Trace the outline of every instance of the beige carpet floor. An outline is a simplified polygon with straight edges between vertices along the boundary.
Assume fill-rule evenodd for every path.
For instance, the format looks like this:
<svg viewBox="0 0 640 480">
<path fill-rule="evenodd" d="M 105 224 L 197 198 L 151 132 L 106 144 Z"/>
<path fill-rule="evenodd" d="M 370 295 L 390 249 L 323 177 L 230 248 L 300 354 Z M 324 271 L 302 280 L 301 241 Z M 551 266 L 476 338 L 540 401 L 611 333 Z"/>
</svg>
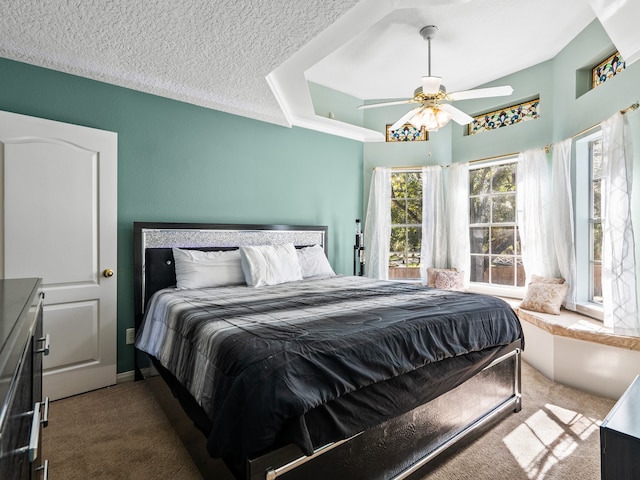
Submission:
<svg viewBox="0 0 640 480">
<path fill-rule="evenodd" d="M 436 480 L 567 479 L 600 479 L 599 434 L 598 426 L 615 403 L 611 400 L 591 395 L 550 381 L 528 365 L 523 364 L 523 409 L 518 414 L 510 415 L 481 436 L 449 455 L 445 455 L 411 478 Z M 132 382 L 53 402 L 51 406 L 49 427 L 43 431 L 43 455 L 50 460 L 50 480 L 101 479 L 201 479 L 200 474 L 163 412 L 143 383 Z M 214 480 L 227 480 L 225 474 Z"/>
<path fill-rule="evenodd" d="M 115 386 L 52 402 L 50 406 L 49 425 L 43 431 L 43 458 L 49 459 L 49 476 L 50 480 L 173 479 L 201 479 L 199 472 L 163 412 L 150 393 L 143 382 L 127 382 Z"/>
</svg>

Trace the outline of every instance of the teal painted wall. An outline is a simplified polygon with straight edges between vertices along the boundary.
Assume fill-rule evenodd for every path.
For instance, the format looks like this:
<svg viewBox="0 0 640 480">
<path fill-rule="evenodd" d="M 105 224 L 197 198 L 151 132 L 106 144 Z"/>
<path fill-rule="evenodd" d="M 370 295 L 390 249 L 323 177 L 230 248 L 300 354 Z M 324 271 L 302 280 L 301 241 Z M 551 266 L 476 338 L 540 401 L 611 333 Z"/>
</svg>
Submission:
<svg viewBox="0 0 640 480">
<path fill-rule="evenodd" d="M 466 161 L 523 151 L 527 149 L 545 146 L 572 136 L 591 126 L 599 123 L 617 111 L 626 108 L 640 98 L 640 62 L 631 65 L 621 74 L 609 80 L 601 86 L 579 95 L 575 72 L 582 69 L 590 68 L 616 49 L 599 22 L 595 20 L 551 60 L 505 77 L 483 86 L 491 86 L 509 84 L 513 86 L 514 92 L 507 102 L 497 99 L 486 99 L 455 102 L 457 106 L 472 115 L 514 104 L 539 95 L 541 102 L 539 119 L 465 137 L 460 126 L 455 125 L 452 137 L 452 162 Z M 634 130 L 638 129 L 636 112 L 631 112 L 628 118 Z"/>
<path fill-rule="evenodd" d="M 620 74 L 612 78 L 599 87 L 590 90 L 582 95 L 577 96 L 576 74 L 577 70 L 591 67 L 615 51 L 615 47 L 598 21 L 594 21 L 553 59 L 555 99 L 553 104 L 554 124 L 554 141 L 558 141 L 576 134 L 584 129 L 599 123 L 613 114 L 617 110 L 624 109 L 640 98 L 640 62 L 630 65 Z M 632 113 L 628 117 L 632 122 L 636 115 Z"/>
<path fill-rule="evenodd" d="M 133 347 L 124 344 L 125 329 L 133 326 L 133 283 L 132 222 L 137 221 L 320 224 L 329 226 L 330 261 L 337 273 L 351 274 L 354 219 L 361 217 L 363 156 L 361 143 L 300 128 L 286 128 L 12 61 L 0 58 L 0 109 L 12 112 L 118 132 L 118 373 L 133 369 Z"/>
<path fill-rule="evenodd" d="M 465 135 L 467 126 L 454 125 L 452 137 L 452 162 L 468 161 L 517 152 L 546 145 L 551 142 L 555 120 L 553 108 L 555 93 L 553 79 L 553 62 L 547 61 L 482 86 L 487 87 L 503 85 L 511 85 L 514 91 L 510 97 L 498 97 L 455 102 L 455 106 L 472 116 L 512 105 L 538 97 L 540 98 L 540 115 L 538 119 L 524 122 L 490 131 L 472 135 Z"/>
</svg>

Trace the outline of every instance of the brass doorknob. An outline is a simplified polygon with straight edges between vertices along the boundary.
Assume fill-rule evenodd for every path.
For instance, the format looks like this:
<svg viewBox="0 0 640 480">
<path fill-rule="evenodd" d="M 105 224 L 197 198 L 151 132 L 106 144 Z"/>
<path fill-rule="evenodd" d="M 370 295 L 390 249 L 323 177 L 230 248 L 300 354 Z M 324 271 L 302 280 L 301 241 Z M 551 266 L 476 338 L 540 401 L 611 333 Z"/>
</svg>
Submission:
<svg viewBox="0 0 640 480">
<path fill-rule="evenodd" d="M 103 271 L 103 276 L 107 278 L 112 277 L 114 275 L 114 271 L 113 270 L 108 268 Z"/>
</svg>

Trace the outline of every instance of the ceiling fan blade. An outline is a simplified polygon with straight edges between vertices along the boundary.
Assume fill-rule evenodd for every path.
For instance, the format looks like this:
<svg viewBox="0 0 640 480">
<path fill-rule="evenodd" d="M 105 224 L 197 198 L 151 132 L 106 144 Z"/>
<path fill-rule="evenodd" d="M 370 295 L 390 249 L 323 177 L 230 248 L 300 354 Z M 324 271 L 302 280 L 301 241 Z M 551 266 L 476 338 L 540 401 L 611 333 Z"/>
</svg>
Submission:
<svg viewBox="0 0 640 480">
<path fill-rule="evenodd" d="M 361 105 L 356 108 L 361 109 L 375 108 L 394 105 L 399 105 L 404 104 L 415 103 L 414 99 L 405 99 L 407 100 L 393 101 L 386 102 L 367 104 Z"/>
<path fill-rule="evenodd" d="M 441 77 L 429 76 L 422 76 L 422 90 L 423 94 L 435 94 L 439 92 L 441 83 Z"/>
<path fill-rule="evenodd" d="M 470 116 L 452 105 L 444 103 L 445 104 L 439 104 L 438 108 L 450 114 L 452 119 L 457 123 L 461 125 L 467 125 L 475 120 Z"/>
<path fill-rule="evenodd" d="M 390 130 L 394 131 L 403 126 L 409 120 L 420 111 L 423 107 L 421 106 L 413 109 L 408 112 L 404 115 L 398 120 L 390 127 Z"/>
<path fill-rule="evenodd" d="M 463 100 L 470 99 L 491 97 L 496 96 L 507 96 L 512 94 L 513 90 L 512 86 L 501 86 L 497 87 L 492 87 L 477 89 L 449 93 L 448 96 L 451 100 Z"/>
</svg>

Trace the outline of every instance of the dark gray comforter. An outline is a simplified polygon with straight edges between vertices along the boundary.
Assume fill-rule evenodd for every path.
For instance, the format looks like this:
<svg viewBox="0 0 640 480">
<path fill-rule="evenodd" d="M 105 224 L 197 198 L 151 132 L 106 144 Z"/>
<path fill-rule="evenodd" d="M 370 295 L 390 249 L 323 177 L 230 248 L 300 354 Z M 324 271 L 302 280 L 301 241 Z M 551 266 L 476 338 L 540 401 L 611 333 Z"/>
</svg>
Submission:
<svg viewBox="0 0 640 480">
<path fill-rule="evenodd" d="M 286 423 L 299 418 L 315 407 L 354 391 L 386 381 L 435 362 L 511 343 L 523 337 L 519 320 L 508 304 L 494 297 L 432 289 L 410 284 L 384 282 L 358 277 L 335 277 L 258 288 L 236 287 L 180 291 L 173 289 L 162 290 L 152 297 L 136 340 L 137 348 L 153 356 L 185 386 L 211 419 L 208 449 L 213 456 L 243 456 L 257 453 L 273 445 Z M 300 447 L 307 452 L 314 447 L 302 438 Z"/>
</svg>

